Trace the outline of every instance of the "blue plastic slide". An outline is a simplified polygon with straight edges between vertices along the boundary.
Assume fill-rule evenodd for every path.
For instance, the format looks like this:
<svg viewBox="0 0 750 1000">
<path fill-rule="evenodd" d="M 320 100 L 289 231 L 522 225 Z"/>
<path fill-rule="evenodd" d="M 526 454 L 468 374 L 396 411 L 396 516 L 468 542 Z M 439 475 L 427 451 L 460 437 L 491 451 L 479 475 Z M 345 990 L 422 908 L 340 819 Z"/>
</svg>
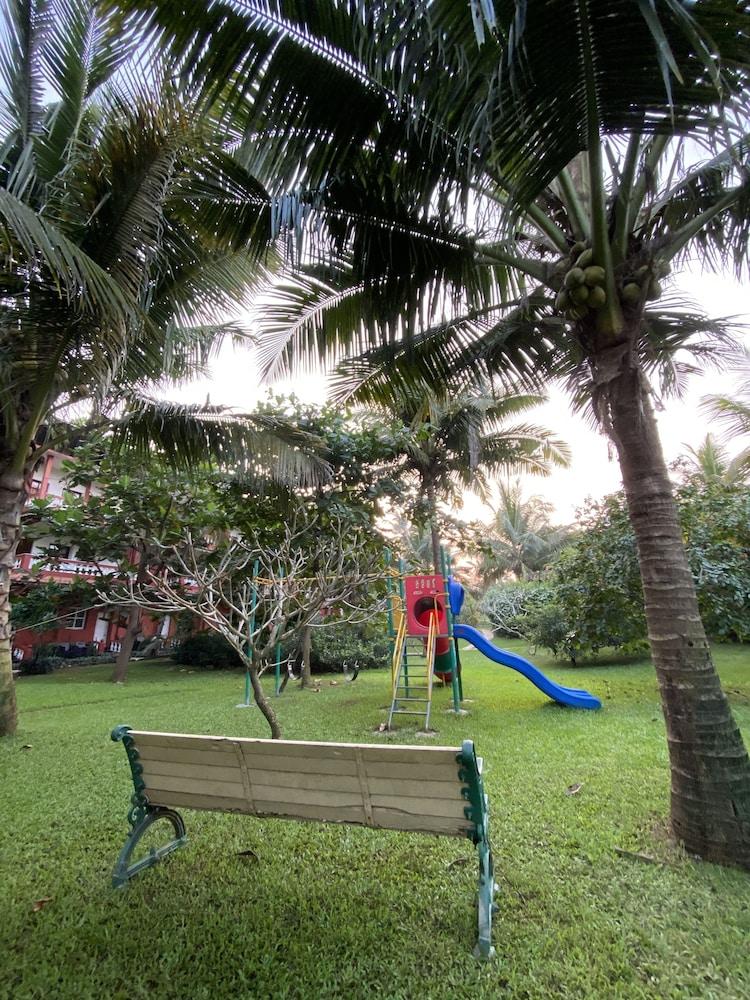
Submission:
<svg viewBox="0 0 750 1000">
<path fill-rule="evenodd" d="M 456 623 L 453 629 L 455 638 L 464 639 L 473 645 L 486 657 L 495 662 L 519 672 L 550 698 L 557 702 L 571 707 L 585 709 L 597 709 L 602 707 L 599 699 L 585 690 L 569 688 L 556 684 L 525 658 L 501 649 L 492 643 L 477 629 L 464 624 Z"/>
</svg>

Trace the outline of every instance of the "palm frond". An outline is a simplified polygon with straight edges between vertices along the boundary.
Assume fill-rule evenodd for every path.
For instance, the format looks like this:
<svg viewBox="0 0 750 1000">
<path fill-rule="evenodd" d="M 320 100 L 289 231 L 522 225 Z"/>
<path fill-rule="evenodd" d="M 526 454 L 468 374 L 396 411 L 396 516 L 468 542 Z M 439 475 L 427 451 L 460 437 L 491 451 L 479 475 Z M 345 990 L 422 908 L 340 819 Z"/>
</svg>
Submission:
<svg viewBox="0 0 750 1000">
<path fill-rule="evenodd" d="M 287 485 L 318 485 L 329 478 L 330 470 L 325 458 L 322 442 L 280 415 L 268 413 L 237 414 L 224 408 L 168 403 L 142 396 L 131 400 L 126 411 L 113 421 L 113 453 L 125 450 L 146 457 L 154 447 L 159 449 L 167 462 L 178 468 L 194 467 L 208 459 L 224 470 L 234 470 L 245 475 L 268 476 Z"/>
</svg>

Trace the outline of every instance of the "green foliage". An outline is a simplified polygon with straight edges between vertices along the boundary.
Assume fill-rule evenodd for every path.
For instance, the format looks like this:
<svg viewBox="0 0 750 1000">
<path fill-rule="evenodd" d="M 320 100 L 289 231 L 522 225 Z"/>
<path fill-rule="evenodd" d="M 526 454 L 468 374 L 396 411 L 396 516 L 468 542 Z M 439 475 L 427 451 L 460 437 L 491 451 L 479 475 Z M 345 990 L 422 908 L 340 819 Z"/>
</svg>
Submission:
<svg viewBox="0 0 750 1000">
<path fill-rule="evenodd" d="M 635 652 L 645 646 L 646 627 L 635 539 L 629 522 L 624 495 L 619 492 L 598 502 L 590 502 L 579 520 L 579 532 L 552 564 L 545 586 L 547 597 L 531 610 L 525 609 L 515 632 L 537 645 L 576 659 L 609 647 Z M 747 608 L 750 604 L 750 490 L 740 482 L 693 472 L 682 465 L 682 481 L 676 486 L 676 497 L 689 563 L 695 580 L 699 607 L 708 634 L 717 639 L 746 641 L 750 633 L 747 620 Z M 485 597 L 495 596 L 494 587 Z"/>
<path fill-rule="evenodd" d="M 750 626 L 747 610 L 750 606 L 750 489 L 739 482 L 726 482 L 716 478 L 705 480 L 699 476 L 685 478 L 677 490 L 681 521 L 691 569 L 696 581 L 699 607 L 708 634 L 718 639 L 746 642 L 750 637 Z"/>
<path fill-rule="evenodd" d="M 320 671 L 338 671 L 347 666 L 350 671 L 356 664 L 362 669 L 375 669 L 388 666 L 390 661 L 391 644 L 381 615 L 374 623 L 358 625 L 341 624 L 312 629 L 311 668 Z"/>
<path fill-rule="evenodd" d="M 204 632 L 189 636 L 178 645 L 173 654 L 172 658 L 175 662 L 208 670 L 234 668 L 242 666 L 240 657 L 231 645 L 222 637 L 212 632 Z"/>
<path fill-rule="evenodd" d="M 523 624 L 534 597 L 540 589 L 540 584 L 527 582 L 510 582 L 488 588 L 481 599 L 480 608 L 491 624 L 492 628 L 500 635 L 517 637 L 523 634 L 524 628 Z M 466 616 L 462 612 L 462 619 Z"/>
<path fill-rule="evenodd" d="M 61 627 L 65 616 L 72 611 L 97 604 L 96 587 L 85 581 L 76 578 L 70 583 L 62 584 L 51 581 L 35 583 L 21 595 L 11 599 L 11 622 L 14 630 L 30 628 L 40 632 Z"/>
<path fill-rule="evenodd" d="M 475 593 L 467 589 L 465 592 L 464 600 L 460 616 L 460 621 L 476 628 L 483 629 L 491 627 L 492 623 L 485 611 L 483 600 L 478 597 Z"/>
</svg>

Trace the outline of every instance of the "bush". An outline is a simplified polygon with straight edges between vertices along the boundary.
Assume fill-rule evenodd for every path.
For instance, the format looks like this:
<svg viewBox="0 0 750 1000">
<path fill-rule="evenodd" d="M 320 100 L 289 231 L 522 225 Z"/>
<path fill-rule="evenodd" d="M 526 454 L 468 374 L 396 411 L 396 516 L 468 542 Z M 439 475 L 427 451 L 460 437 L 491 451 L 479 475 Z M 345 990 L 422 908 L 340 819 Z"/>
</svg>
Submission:
<svg viewBox="0 0 750 1000">
<path fill-rule="evenodd" d="M 20 671 L 23 676 L 28 676 L 49 674 L 61 668 L 68 662 L 61 656 L 43 655 L 32 659 L 26 659 L 20 662 L 19 667 Z"/>
<path fill-rule="evenodd" d="M 178 663 L 205 669 L 223 669 L 241 667 L 243 662 L 235 649 L 221 636 L 211 632 L 204 632 L 189 636 L 178 645 L 172 655 L 172 659 Z"/>
<path fill-rule="evenodd" d="M 478 597 L 474 594 L 467 590 L 465 594 L 463 606 L 459 618 L 461 622 L 479 629 L 487 629 L 492 627 L 492 623 L 488 617 L 484 610 L 482 598 Z"/>
<path fill-rule="evenodd" d="M 540 592 L 544 589 L 544 597 L 549 597 L 546 590 L 540 583 L 531 583 L 514 582 L 490 587 L 484 594 L 480 603 L 480 609 L 489 621 L 494 631 L 500 636 L 513 637 L 525 637 L 525 621 L 531 607 L 541 603 Z"/>
<path fill-rule="evenodd" d="M 391 643 L 386 630 L 374 624 L 352 625 L 343 623 L 335 625 L 313 629 L 311 651 L 311 669 L 318 671 L 341 671 L 346 663 L 350 670 L 356 662 L 361 669 L 372 669 L 389 666 L 391 654 Z"/>
</svg>

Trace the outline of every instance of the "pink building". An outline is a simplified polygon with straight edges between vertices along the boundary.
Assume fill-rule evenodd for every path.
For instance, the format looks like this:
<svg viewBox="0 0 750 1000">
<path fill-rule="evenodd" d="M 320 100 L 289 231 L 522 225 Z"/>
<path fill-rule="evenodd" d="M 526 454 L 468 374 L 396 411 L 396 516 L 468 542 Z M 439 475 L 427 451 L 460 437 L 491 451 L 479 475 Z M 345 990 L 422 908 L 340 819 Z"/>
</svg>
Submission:
<svg viewBox="0 0 750 1000">
<path fill-rule="evenodd" d="M 33 658 L 35 648 L 41 645 L 57 645 L 63 655 L 76 656 L 118 650 L 125 632 L 126 612 L 118 607 L 71 608 L 70 612 L 42 632 L 26 628 L 15 631 L 12 638 L 14 660 L 18 663 L 25 659 Z M 95 581 L 97 577 L 116 570 L 116 563 L 105 561 L 95 562 L 78 559 L 74 545 L 62 551 L 54 565 L 44 566 L 32 574 L 32 570 L 43 562 L 43 551 L 50 540 L 42 538 L 34 541 L 25 540 L 20 543 L 12 573 L 12 585 L 16 593 L 42 582 L 70 583 L 77 579 Z M 70 490 L 65 484 L 64 461 L 70 461 L 71 456 L 50 450 L 37 463 L 27 487 L 29 499 L 47 498 L 58 505 L 77 497 L 84 503 L 97 487 Z M 169 615 L 160 620 L 142 612 L 140 627 L 141 636 L 146 640 L 158 634 L 166 641 L 174 635 L 175 626 Z"/>
</svg>

